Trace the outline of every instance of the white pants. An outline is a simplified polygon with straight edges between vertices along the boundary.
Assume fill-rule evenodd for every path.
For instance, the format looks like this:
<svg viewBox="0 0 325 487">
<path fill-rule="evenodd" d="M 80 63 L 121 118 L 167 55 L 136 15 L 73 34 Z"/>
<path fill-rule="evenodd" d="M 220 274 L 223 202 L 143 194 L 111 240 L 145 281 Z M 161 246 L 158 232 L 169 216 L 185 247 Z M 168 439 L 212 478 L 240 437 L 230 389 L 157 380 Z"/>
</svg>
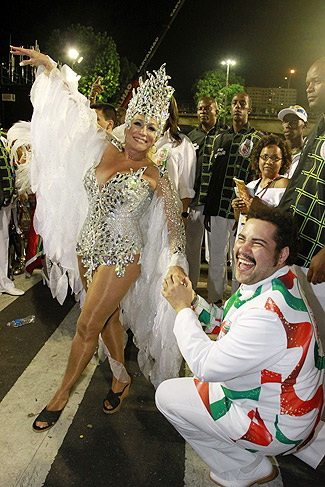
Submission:
<svg viewBox="0 0 325 487">
<path fill-rule="evenodd" d="M 8 271 L 8 259 L 9 237 L 9 227 L 11 212 L 11 204 L 10 206 L 1 208 L 0 213 L 0 293 L 10 289 L 10 288 L 14 287 L 14 283 L 7 277 Z"/>
<path fill-rule="evenodd" d="M 236 220 L 213 216 L 210 218 L 211 226 L 211 232 L 207 232 L 208 237 L 207 239 L 209 258 L 208 279 L 207 286 L 209 302 L 215 302 L 222 299 L 227 286 L 227 256 L 228 250 L 231 257 L 235 238 L 232 229 Z M 200 273 L 201 253 L 201 249 L 204 232 L 204 216 L 203 214 L 204 206 L 200 206 L 190 210 L 186 231 L 186 253 L 189 264 L 189 277 L 195 290 L 197 287 Z M 236 291 L 238 284 L 233 278 L 232 292 Z"/>
<path fill-rule="evenodd" d="M 232 266 L 234 270 L 233 257 L 233 249 L 235 238 L 233 228 L 235 223 L 235 219 L 228 219 L 217 216 L 212 216 L 210 221 L 211 231 L 209 234 L 209 248 L 210 252 L 208 288 L 208 300 L 211 302 L 215 302 L 222 298 L 227 286 L 227 255 L 231 256 Z M 237 286 L 233 281 L 232 288 L 232 292 L 236 292 Z"/>
<path fill-rule="evenodd" d="M 220 474 L 248 466 L 260 455 L 246 450 L 236 445 L 222 429 L 219 422 L 214 420 L 210 415 L 204 405 L 199 395 L 192 377 L 186 378 L 171 379 L 163 382 L 158 388 L 156 392 L 156 405 L 159 410 L 192 447 L 213 472 Z"/>
<path fill-rule="evenodd" d="M 219 422 L 214 420 L 208 412 L 201 399 L 196 388 L 192 377 L 166 380 L 156 390 L 156 405 L 159 410 L 192 447 L 213 472 L 220 474 L 248 466 L 262 453 L 253 453 L 242 448 L 229 439 L 229 431 L 224 432 Z M 322 420 L 317 427 L 313 441 L 294 455 L 315 469 L 324 457 L 325 435 L 325 426 Z M 276 455 L 277 451 L 264 451 L 263 455 Z"/>
</svg>

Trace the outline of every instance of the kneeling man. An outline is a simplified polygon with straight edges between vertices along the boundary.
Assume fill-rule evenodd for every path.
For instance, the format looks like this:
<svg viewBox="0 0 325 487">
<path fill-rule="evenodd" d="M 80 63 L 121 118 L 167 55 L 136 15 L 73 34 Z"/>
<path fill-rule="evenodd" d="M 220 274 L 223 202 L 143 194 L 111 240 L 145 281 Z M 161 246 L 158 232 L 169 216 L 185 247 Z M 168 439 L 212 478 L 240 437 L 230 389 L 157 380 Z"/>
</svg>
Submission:
<svg viewBox="0 0 325 487">
<path fill-rule="evenodd" d="M 294 263 L 297 238 L 291 216 L 267 207 L 252 211 L 235 245 L 236 278 L 242 285 L 225 305 L 224 310 L 209 305 L 194 293 L 188 277 L 184 280 L 171 276 L 163 283 L 163 294 L 177 312 L 174 330 L 180 349 L 195 377 L 172 379 L 161 383 L 156 394 L 157 407 L 166 417 L 211 469 L 210 478 L 218 485 L 226 487 L 246 487 L 272 480 L 277 473 L 267 456 L 294 452 L 303 447 L 312 437 L 320 418 L 323 404 L 323 390 L 324 358 L 315 321 L 310 308 L 295 276 L 288 266 Z M 210 340 L 204 329 L 210 326 L 219 334 L 216 341 Z"/>
</svg>

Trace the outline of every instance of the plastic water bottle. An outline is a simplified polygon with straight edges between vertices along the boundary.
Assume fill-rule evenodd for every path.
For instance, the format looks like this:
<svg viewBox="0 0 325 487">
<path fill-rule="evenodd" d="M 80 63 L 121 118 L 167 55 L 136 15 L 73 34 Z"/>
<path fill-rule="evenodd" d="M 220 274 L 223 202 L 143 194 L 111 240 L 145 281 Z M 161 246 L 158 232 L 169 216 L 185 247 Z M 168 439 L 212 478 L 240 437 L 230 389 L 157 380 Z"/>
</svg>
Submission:
<svg viewBox="0 0 325 487">
<path fill-rule="evenodd" d="M 35 320 L 35 315 L 26 316 L 28 317 L 13 320 L 7 323 L 7 326 L 10 327 L 20 327 L 27 324 L 33 323 Z"/>
</svg>

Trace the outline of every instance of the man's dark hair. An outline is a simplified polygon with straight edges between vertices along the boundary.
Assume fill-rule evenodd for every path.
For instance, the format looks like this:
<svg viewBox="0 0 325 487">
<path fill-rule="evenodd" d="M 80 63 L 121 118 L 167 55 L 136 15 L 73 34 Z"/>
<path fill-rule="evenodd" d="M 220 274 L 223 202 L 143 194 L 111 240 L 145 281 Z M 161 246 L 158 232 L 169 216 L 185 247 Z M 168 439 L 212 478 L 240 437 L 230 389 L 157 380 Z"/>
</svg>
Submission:
<svg viewBox="0 0 325 487">
<path fill-rule="evenodd" d="M 101 110 L 106 121 L 111 120 L 113 121 L 115 127 L 117 117 L 116 110 L 113 105 L 103 102 L 99 102 L 91 105 L 90 108 L 95 109 Z"/>
<path fill-rule="evenodd" d="M 253 203 L 247 216 L 247 220 L 253 218 L 258 219 L 272 223 L 276 228 L 274 236 L 277 254 L 285 247 L 289 247 L 289 255 L 286 261 L 286 265 L 293 265 L 296 261 L 298 242 L 298 234 L 296 225 L 292 216 L 289 212 L 285 212 L 265 205 L 259 205 L 254 207 Z"/>
<path fill-rule="evenodd" d="M 216 99 L 212 97 L 207 95 L 208 96 L 204 96 L 200 97 L 197 103 L 198 106 L 198 103 L 202 101 L 206 101 L 210 104 L 212 105 L 212 104 L 216 105 L 217 110 L 218 109 L 218 105 Z"/>
<path fill-rule="evenodd" d="M 254 146 L 251 157 L 251 163 L 254 169 L 259 173 L 259 159 L 261 151 L 266 147 L 270 145 L 275 145 L 279 147 L 281 151 L 282 155 L 282 164 L 278 174 L 284 175 L 288 171 L 291 165 L 292 161 L 292 156 L 288 146 L 286 142 L 280 137 L 274 134 L 270 134 L 262 137 Z"/>
<path fill-rule="evenodd" d="M 239 94 L 243 95 L 248 98 L 248 107 L 251 108 L 252 108 L 252 100 L 249 94 L 245 92 L 242 91 L 235 93 L 232 98 L 233 101 L 233 98 Z"/>
</svg>

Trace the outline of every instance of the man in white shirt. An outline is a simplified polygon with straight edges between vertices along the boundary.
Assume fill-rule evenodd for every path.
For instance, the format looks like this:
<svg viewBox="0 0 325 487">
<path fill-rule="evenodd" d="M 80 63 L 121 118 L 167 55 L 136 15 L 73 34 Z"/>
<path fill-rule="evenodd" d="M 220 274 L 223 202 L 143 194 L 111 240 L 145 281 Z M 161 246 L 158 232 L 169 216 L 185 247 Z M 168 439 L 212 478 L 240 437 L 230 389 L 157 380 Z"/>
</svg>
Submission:
<svg viewBox="0 0 325 487">
<path fill-rule="evenodd" d="M 210 477 L 217 485 L 227 487 L 248 487 L 254 484 L 271 481 L 278 474 L 267 456 L 297 452 L 310 441 L 319 422 L 323 404 L 324 356 L 312 312 L 295 276 L 289 267 L 295 260 L 296 248 L 296 233 L 290 215 L 265 206 L 252 211 L 235 245 L 236 278 L 242 285 L 225 304 L 224 310 L 208 304 L 194 294 L 188 277 L 184 281 L 172 276 L 165 280 L 162 293 L 178 313 L 175 321 L 174 332 L 182 354 L 195 376 L 168 380 L 162 383 L 156 391 L 156 404 L 160 410 L 211 469 Z M 219 336 L 212 342 L 204 330 L 206 326 Z"/>
</svg>

